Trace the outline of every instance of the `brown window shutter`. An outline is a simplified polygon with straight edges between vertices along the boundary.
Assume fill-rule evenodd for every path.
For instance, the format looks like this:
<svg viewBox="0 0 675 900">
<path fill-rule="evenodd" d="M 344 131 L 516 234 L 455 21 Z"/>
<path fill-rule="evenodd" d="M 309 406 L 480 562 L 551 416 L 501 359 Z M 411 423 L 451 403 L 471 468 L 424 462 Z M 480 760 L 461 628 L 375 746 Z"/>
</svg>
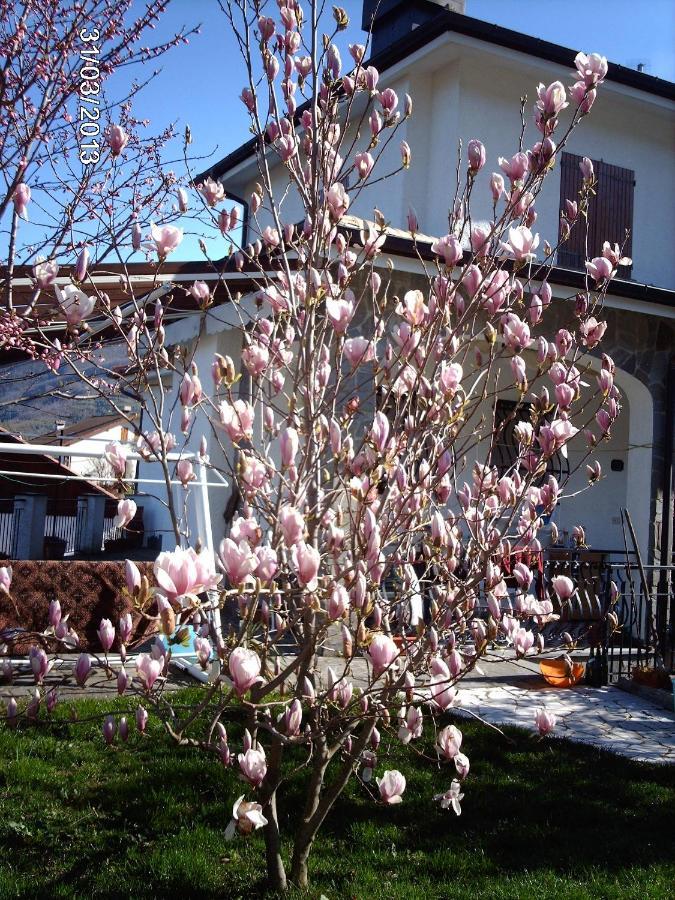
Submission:
<svg viewBox="0 0 675 900">
<path fill-rule="evenodd" d="M 582 176 L 579 167 L 582 157 L 574 154 L 564 152 L 561 159 L 560 202 L 560 212 L 564 212 L 565 200 L 577 201 L 582 184 Z M 576 224 L 572 227 L 570 237 L 558 250 L 557 261 L 560 266 L 573 269 L 583 269 L 585 260 L 585 222 L 580 217 Z"/>
<path fill-rule="evenodd" d="M 602 243 L 606 241 L 623 247 L 623 256 L 632 257 L 633 200 L 635 180 L 634 171 L 600 161 L 596 170 L 598 182 L 597 193 L 599 212 L 596 227 L 594 253 L 599 254 L 602 249 Z M 618 277 L 629 278 L 631 273 L 631 267 L 619 267 Z"/>
<path fill-rule="evenodd" d="M 633 199 L 635 182 L 634 172 L 602 161 L 592 160 L 597 180 L 596 195 L 591 199 L 588 220 L 588 254 L 590 259 L 601 254 L 603 242 L 618 243 L 624 255 L 630 257 L 632 252 Z M 585 222 L 581 217 L 573 228 L 569 239 L 558 252 L 558 265 L 583 270 L 586 256 Z M 582 177 L 579 167 L 582 156 L 564 152 L 561 159 L 560 206 L 562 212 L 566 199 L 577 200 L 582 184 Z M 631 271 L 630 267 L 619 267 L 618 277 L 629 278 Z M 626 231 L 630 234 L 626 241 Z"/>
</svg>

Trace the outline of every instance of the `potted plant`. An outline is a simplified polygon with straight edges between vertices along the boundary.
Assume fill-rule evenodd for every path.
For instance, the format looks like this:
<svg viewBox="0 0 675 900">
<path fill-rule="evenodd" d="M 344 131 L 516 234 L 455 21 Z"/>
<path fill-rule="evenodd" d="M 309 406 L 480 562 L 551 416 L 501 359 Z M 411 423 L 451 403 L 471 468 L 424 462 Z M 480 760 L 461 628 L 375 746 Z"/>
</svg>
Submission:
<svg viewBox="0 0 675 900">
<path fill-rule="evenodd" d="M 44 538 L 43 552 L 45 560 L 62 560 L 64 557 L 67 545 L 67 541 L 64 539 L 55 535 L 49 535 Z"/>
</svg>

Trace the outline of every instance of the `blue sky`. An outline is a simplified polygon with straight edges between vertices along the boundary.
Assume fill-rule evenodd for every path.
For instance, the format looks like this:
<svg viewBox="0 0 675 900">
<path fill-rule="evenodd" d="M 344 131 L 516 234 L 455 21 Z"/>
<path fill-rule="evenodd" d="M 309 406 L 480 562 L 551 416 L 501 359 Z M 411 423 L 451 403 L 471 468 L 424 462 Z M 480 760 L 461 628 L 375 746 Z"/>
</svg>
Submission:
<svg viewBox="0 0 675 900">
<path fill-rule="evenodd" d="M 188 122 L 194 137 L 193 150 L 215 161 L 249 138 L 247 114 L 237 97 L 244 82 L 242 66 L 235 41 L 215 0 L 174 0 L 157 34 L 166 34 L 183 24 L 203 23 L 202 31 L 186 46 L 179 47 L 164 60 L 162 72 L 139 99 L 139 110 L 152 119 L 157 129 L 173 118 L 178 119 L 180 134 Z M 466 14 L 576 49 L 602 52 L 611 61 L 635 68 L 642 61 L 647 73 L 675 81 L 675 0 L 532 0 L 467 0 Z M 352 20 L 344 42 L 360 40 L 361 0 L 340 0 Z M 191 240 L 181 253 L 184 258 L 191 256 Z"/>
<path fill-rule="evenodd" d="M 149 132 L 159 134 L 170 121 L 177 121 L 178 135 L 189 123 L 193 136 L 192 152 L 203 159 L 193 162 L 193 173 L 198 172 L 236 148 L 250 136 L 248 116 L 238 96 L 244 83 L 244 70 L 235 39 L 216 0 L 172 0 L 167 13 L 153 35 L 157 42 L 168 38 L 184 25 L 190 27 L 202 22 L 201 33 L 160 59 L 160 72 L 136 100 L 135 112 L 138 117 L 150 119 Z M 576 49 L 601 52 L 612 61 L 635 68 L 641 61 L 647 73 L 675 81 L 675 0 L 494 0 L 466 0 L 466 14 Z M 342 46 L 365 38 L 360 29 L 362 0 L 339 0 L 351 17 L 350 27 L 343 36 Z M 195 239 L 187 237 L 172 259 L 202 258 Z M 112 77 L 111 96 L 119 96 L 129 84 L 130 70 L 123 69 Z M 225 249 L 224 245 L 210 248 L 217 259 Z M 182 154 L 182 141 L 173 150 L 179 158 Z M 276 12 L 276 2 L 269 0 L 270 12 Z M 23 225 L 24 235 L 30 235 L 31 226 Z M 182 168 L 176 167 L 178 176 L 184 175 Z"/>
<path fill-rule="evenodd" d="M 215 0 L 174 0 L 160 30 L 165 33 L 182 24 L 203 23 L 202 33 L 165 59 L 162 73 L 147 91 L 141 108 L 159 125 L 172 116 L 190 124 L 197 150 L 207 153 L 217 149 L 216 156 L 224 155 L 248 138 L 248 119 L 237 96 L 243 83 L 243 72 L 234 38 L 228 31 L 226 21 Z M 675 81 L 675 0 L 488 0 L 467 0 L 466 14 L 576 49 L 601 52 L 614 62 L 633 67 L 642 62 L 647 73 Z M 340 0 L 352 18 L 348 40 L 360 39 L 361 0 Z"/>
</svg>

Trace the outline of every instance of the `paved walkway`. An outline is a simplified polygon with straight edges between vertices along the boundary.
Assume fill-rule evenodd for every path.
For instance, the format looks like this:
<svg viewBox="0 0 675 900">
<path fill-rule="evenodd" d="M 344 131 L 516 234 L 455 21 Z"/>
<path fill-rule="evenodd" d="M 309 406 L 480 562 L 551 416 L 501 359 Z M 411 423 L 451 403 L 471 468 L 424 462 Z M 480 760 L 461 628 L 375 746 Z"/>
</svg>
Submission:
<svg viewBox="0 0 675 900">
<path fill-rule="evenodd" d="M 557 724 L 552 735 L 597 746 L 636 760 L 655 763 L 675 763 L 675 715 L 638 697 L 613 687 L 593 688 L 583 686 L 561 689 L 548 686 L 540 674 L 537 659 L 514 662 L 506 660 L 498 652 L 480 662 L 480 671 L 475 671 L 459 685 L 459 715 L 474 714 L 492 724 L 510 724 L 532 730 L 536 729 L 534 718 L 536 709 L 543 706 L 557 716 Z M 74 699 L 81 695 L 99 697 L 116 695 L 115 683 L 97 675 L 84 693 L 72 681 L 59 691 L 63 700 Z M 34 687 L 29 673 L 24 671 L 12 685 L 0 685 L 0 701 L 16 696 L 32 694 Z M 366 676 L 365 659 L 357 658 L 352 661 L 352 677 L 356 687 L 364 683 Z M 324 655 L 318 659 L 322 673 L 331 665 L 339 673 L 345 661 Z M 176 679 L 175 674 L 169 683 L 173 687 L 197 683 L 186 675 Z M 127 669 L 132 676 L 134 667 L 128 660 Z M 48 677 L 48 685 L 55 680 L 54 673 Z"/>
<path fill-rule="evenodd" d="M 556 715 L 557 723 L 553 735 L 593 745 L 639 761 L 658 763 L 675 763 L 675 716 L 633 695 L 613 687 L 593 688 L 581 686 L 565 689 L 542 686 L 528 688 L 511 685 L 491 685 L 479 686 L 473 681 L 468 688 L 460 692 L 462 708 L 493 724 L 511 724 L 535 731 L 534 715 L 537 708 L 542 707 Z"/>
</svg>

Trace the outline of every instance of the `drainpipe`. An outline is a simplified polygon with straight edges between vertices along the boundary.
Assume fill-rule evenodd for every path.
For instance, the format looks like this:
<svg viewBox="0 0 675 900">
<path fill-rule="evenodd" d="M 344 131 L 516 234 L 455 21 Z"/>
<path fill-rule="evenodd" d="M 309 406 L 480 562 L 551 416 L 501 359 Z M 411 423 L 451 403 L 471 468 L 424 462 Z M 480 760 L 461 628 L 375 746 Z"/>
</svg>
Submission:
<svg viewBox="0 0 675 900">
<path fill-rule="evenodd" d="M 658 586 L 656 610 L 656 627 L 661 645 L 662 656 L 667 664 L 668 649 L 672 651 L 672 633 L 667 635 L 668 623 L 671 631 L 675 625 L 675 593 L 672 593 L 672 577 L 670 569 L 666 567 L 673 563 L 673 512 L 671 507 L 673 496 L 673 453 L 674 449 L 673 436 L 675 425 L 675 357 L 671 357 L 666 380 L 666 394 L 664 454 L 662 482 L 662 514 L 660 552 L 661 571 Z"/>
</svg>

